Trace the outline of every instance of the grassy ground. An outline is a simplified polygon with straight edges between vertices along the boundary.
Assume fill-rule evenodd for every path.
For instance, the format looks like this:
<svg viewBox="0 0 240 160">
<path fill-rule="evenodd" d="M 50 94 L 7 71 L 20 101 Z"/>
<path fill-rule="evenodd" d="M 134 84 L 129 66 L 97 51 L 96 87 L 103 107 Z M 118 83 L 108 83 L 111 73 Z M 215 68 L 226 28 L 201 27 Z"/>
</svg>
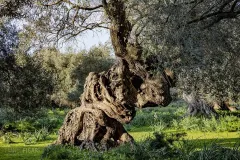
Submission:
<svg viewBox="0 0 240 160">
<path fill-rule="evenodd" d="M 41 154 L 42 154 L 45 147 L 54 142 L 54 140 L 58 137 L 55 135 L 50 135 L 47 141 L 40 142 L 34 145 L 25 145 L 21 140 L 17 138 L 13 139 L 14 143 L 6 144 L 4 144 L 1 140 L 0 143 L 0 155 L 1 155 L 0 159 L 3 160 L 37 160 L 41 159 Z"/>
<path fill-rule="evenodd" d="M 130 134 L 134 137 L 135 141 L 140 143 L 144 141 L 149 138 L 153 138 L 156 131 L 165 133 L 169 135 L 173 133 L 184 133 L 184 135 L 181 139 L 181 141 L 186 140 L 192 145 L 196 148 L 202 149 L 206 145 L 214 143 L 221 145 L 225 147 L 233 147 L 237 144 L 240 144 L 239 120 L 238 116 L 227 118 L 226 122 L 216 123 L 214 119 L 213 120 L 197 119 L 191 119 L 187 121 L 182 117 L 184 111 L 173 106 L 164 108 L 158 109 L 147 109 L 142 111 L 138 111 L 137 115 L 133 122 L 129 125 L 125 126 Z M 3 143 L 2 139 L 0 137 L 0 160 L 40 160 L 45 147 L 49 145 L 55 141 L 58 135 L 52 133 L 47 140 L 39 142 L 33 145 L 25 145 L 21 139 L 16 137 L 12 139 L 13 143 L 7 144 Z M 60 112 L 60 117 L 58 113 L 49 112 L 50 120 L 46 120 L 47 123 L 57 122 L 57 124 L 51 126 L 60 126 L 58 121 L 55 119 L 63 119 L 65 112 Z M 179 126 L 182 125 L 182 127 L 176 129 L 173 124 L 174 120 L 179 122 Z M 210 131 L 206 132 L 200 129 L 206 126 Z M 184 127 L 186 125 L 191 125 L 194 127 L 187 129 Z M 210 125 L 218 125 L 218 128 L 213 127 Z M 201 127 L 195 127 L 201 124 Z M 58 129 L 55 127 L 54 132 Z M 203 125 L 202 120 L 205 121 Z M 223 129 L 225 130 L 220 130 L 217 128 Z M 223 118 L 221 121 L 225 121 Z M 157 129 L 162 128 L 159 130 Z"/>
<path fill-rule="evenodd" d="M 26 145 L 18 139 L 13 139 L 15 143 L 9 144 L 4 144 L 1 140 L 0 143 L 0 150 L 1 160 L 39 160 L 41 159 L 41 155 L 43 152 L 44 148 L 53 142 L 57 137 L 56 135 L 51 135 L 49 139 L 47 140 L 34 145 Z M 205 132 L 186 132 L 187 135 L 183 138 L 190 141 L 189 142 L 195 145 L 200 148 L 213 142 L 213 141 L 217 143 L 227 147 L 231 147 L 235 145 L 236 143 L 240 143 L 240 138 L 238 133 L 236 132 L 223 132 L 219 133 L 209 132 L 203 133 Z M 153 132 L 142 131 L 141 132 L 139 128 L 137 129 L 130 132 L 130 133 L 134 138 L 137 142 L 143 141 L 147 139 L 149 137 L 153 137 Z M 175 132 L 173 131 L 166 131 L 169 133 Z"/>
<path fill-rule="evenodd" d="M 219 133 L 211 132 L 200 132 L 197 131 L 193 132 L 185 132 L 186 134 L 187 135 L 182 138 L 186 140 L 187 140 L 190 142 L 191 142 L 199 148 L 201 148 L 205 145 L 211 144 L 211 143 L 215 142 L 218 144 L 220 144 L 226 147 L 232 147 L 236 144 L 239 143 L 240 145 L 240 136 L 238 132 L 223 132 Z M 153 132 L 148 132 L 144 131 L 142 132 L 136 131 L 138 132 L 130 132 L 130 133 L 134 138 L 137 142 L 143 141 L 147 139 L 146 138 L 150 137 L 154 137 L 153 134 Z M 177 131 L 169 130 L 171 131 L 166 131 L 166 133 L 173 133 Z"/>
</svg>

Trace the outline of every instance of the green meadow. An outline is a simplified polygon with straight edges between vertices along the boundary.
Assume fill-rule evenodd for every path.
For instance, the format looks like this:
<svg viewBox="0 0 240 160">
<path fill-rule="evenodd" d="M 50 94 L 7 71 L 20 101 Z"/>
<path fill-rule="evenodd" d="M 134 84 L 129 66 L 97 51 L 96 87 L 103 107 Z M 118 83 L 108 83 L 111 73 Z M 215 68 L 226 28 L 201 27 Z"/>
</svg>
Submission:
<svg viewBox="0 0 240 160">
<path fill-rule="evenodd" d="M 12 131 L 6 131 L 5 133 L 1 132 L 0 149 L 1 160 L 27 160 L 50 159 L 122 159 L 197 159 L 210 159 L 212 155 L 219 159 L 218 153 L 222 153 L 220 158 L 239 159 L 240 139 L 240 126 L 239 113 L 221 112 L 219 118 L 191 117 L 185 116 L 186 110 L 186 106 L 180 103 L 174 103 L 168 107 L 162 108 L 150 108 L 138 110 L 135 119 L 129 124 L 125 125 L 126 130 L 135 138 L 135 145 L 126 144 L 116 148 L 106 151 L 96 152 L 81 150 L 77 147 L 69 146 L 58 146 L 52 145 L 57 137 L 57 131 L 62 123 L 67 110 L 50 110 L 47 115 L 34 120 L 28 119 L 9 124 L 5 124 L 6 129 L 11 126 Z M 22 130 L 15 131 L 21 125 Z"/>
</svg>

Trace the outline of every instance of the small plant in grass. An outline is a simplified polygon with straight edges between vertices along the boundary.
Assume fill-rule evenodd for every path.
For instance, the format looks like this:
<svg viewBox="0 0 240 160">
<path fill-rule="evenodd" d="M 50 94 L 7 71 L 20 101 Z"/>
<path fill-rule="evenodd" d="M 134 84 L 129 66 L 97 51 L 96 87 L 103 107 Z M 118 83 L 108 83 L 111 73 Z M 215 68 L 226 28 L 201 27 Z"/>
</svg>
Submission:
<svg viewBox="0 0 240 160">
<path fill-rule="evenodd" d="M 173 119 L 172 123 L 172 127 L 175 129 L 177 129 L 177 130 L 181 128 L 178 120 L 174 119 Z"/>
<path fill-rule="evenodd" d="M 27 132 L 23 132 L 25 133 L 20 133 L 20 136 L 25 145 L 29 145 L 36 144 L 37 140 L 33 135 L 34 134 Z"/>
<path fill-rule="evenodd" d="M 6 133 L 2 136 L 2 140 L 4 144 L 5 143 L 8 144 L 13 143 L 12 137 L 13 139 L 13 134 L 10 132 L 8 132 Z"/>
<path fill-rule="evenodd" d="M 0 130 L 0 136 L 1 138 L 4 134 L 4 132 Z"/>
<path fill-rule="evenodd" d="M 36 144 L 37 142 L 46 140 L 49 135 L 49 133 L 47 129 L 48 128 L 43 128 L 39 130 L 37 130 L 33 133 L 27 132 L 20 133 L 20 136 L 26 146 L 27 145 Z"/>
<path fill-rule="evenodd" d="M 202 125 L 203 127 L 199 129 L 202 131 L 220 131 L 221 129 L 221 127 L 219 127 L 219 121 L 214 117 L 210 118 L 212 119 L 203 118 L 202 121 Z"/>
<path fill-rule="evenodd" d="M 185 130 L 200 130 L 201 126 L 202 128 L 201 120 L 200 118 L 194 117 L 186 117 L 182 119 L 179 124 L 180 124 L 181 127 Z"/>
<path fill-rule="evenodd" d="M 34 134 L 33 134 L 36 139 L 37 142 L 46 140 L 49 135 L 48 129 L 44 127 L 42 129 L 38 130 L 36 130 Z"/>
<path fill-rule="evenodd" d="M 185 107 L 181 107 L 177 109 L 174 113 L 176 116 L 183 117 L 185 114 L 186 116 L 187 110 L 187 108 Z"/>
<path fill-rule="evenodd" d="M 151 127 L 154 133 L 155 132 L 162 132 L 167 126 L 165 122 L 161 121 L 158 122 L 153 124 Z"/>
</svg>

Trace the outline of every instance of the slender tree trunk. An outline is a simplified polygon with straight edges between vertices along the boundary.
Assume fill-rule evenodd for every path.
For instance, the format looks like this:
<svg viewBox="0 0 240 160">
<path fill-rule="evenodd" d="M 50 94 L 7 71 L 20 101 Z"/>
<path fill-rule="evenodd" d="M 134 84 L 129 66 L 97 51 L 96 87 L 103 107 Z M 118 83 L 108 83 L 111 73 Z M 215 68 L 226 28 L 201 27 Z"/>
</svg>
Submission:
<svg viewBox="0 0 240 160">
<path fill-rule="evenodd" d="M 165 72 L 154 75 L 149 74 L 147 70 L 148 64 L 140 60 L 142 51 L 141 47 L 138 43 L 133 44 L 129 43 L 129 38 L 132 28 L 131 24 L 126 17 L 124 2 L 123 0 L 110 0 L 108 3 L 104 0 L 103 1 L 104 8 L 111 21 L 111 37 L 116 56 L 119 57 L 119 62 L 113 66 L 108 71 L 100 73 L 90 73 L 86 80 L 83 93 L 81 97 L 81 106 L 74 109 L 69 112 L 66 117 L 63 125 L 59 131 L 59 136 L 56 142 L 58 144 L 69 144 L 78 145 L 82 148 L 95 149 L 107 148 L 117 146 L 122 143 L 134 141 L 133 140 L 132 136 L 127 133 L 122 124 L 130 122 L 134 117 L 136 112 L 135 107 L 143 108 L 150 106 L 154 107 L 159 105 L 166 106 L 171 102 L 169 78 Z"/>
</svg>

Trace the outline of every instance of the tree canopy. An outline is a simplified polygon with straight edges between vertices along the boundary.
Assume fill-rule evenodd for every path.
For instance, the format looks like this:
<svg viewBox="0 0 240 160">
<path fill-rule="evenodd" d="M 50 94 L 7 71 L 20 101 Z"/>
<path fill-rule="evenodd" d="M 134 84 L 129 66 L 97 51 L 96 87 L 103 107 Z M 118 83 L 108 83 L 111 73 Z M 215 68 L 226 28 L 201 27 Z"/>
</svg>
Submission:
<svg viewBox="0 0 240 160">
<path fill-rule="evenodd" d="M 139 12 L 138 16 L 147 17 L 139 25 L 144 22 L 146 25 L 141 33 L 140 38 L 145 48 L 145 53 L 156 55 L 163 66 L 168 67 L 173 69 L 178 77 L 178 87 L 183 91 L 192 92 L 192 91 L 196 92 L 203 97 L 213 99 L 220 99 L 224 100 L 229 98 L 237 100 L 240 98 L 239 93 L 240 83 L 239 85 L 240 72 L 239 68 L 240 62 L 239 52 L 240 34 L 239 28 L 240 22 L 238 18 L 240 9 L 238 1 L 228 1 L 219 0 L 215 1 L 166 1 L 166 3 L 158 1 L 138 1 L 143 3 L 143 6 L 148 6 L 144 9 L 145 13 Z M 139 8 L 135 9 L 141 11 Z"/>
<path fill-rule="evenodd" d="M 52 89 L 52 82 L 51 75 L 45 71 L 38 61 L 25 53 L 21 52 L 18 48 L 20 43 L 19 40 L 19 31 L 17 31 L 15 26 L 7 23 L 0 27 L 0 33 L 1 49 L 0 64 L 0 93 L 0 107 L 3 108 L 13 109 L 16 115 L 11 115 L 16 118 L 22 115 L 30 115 L 40 108 L 48 105 L 48 100 L 47 95 L 51 93 Z"/>
<path fill-rule="evenodd" d="M 117 52 L 125 53 L 124 48 L 116 48 L 117 44 L 127 45 L 129 41 L 131 43 L 139 42 L 144 48 L 145 55 L 157 55 L 158 60 L 156 65 L 160 64 L 158 70 L 162 65 L 171 68 L 178 74 L 178 86 L 185 91 L 195 91 L 214 98 L 213 99 L 231 98 L 237 100 L 239 96 L 239 53 L 239 25 L 240 5 L 238 0 L 222 0 L 210 1 L 206 0 L 156 1 L 143 0 L 137 1 L 102 0 L 86 1 L 57 0 L 45 1 L 27 1 L 29 0 L 7 1 L 3 0 L 0 7 L 1 13 L 1 17 L 6 16 L 18 18 L 24 18 L 31 23 L 29 25 L 34 28 L 35 35 L 45 35 L 45 38 L 51 41 L 56 41 L 67 40 L 83 34 L 87 30 L 93 30 L 99 28 L 109 29 L 114 28 L 113 24 L 118 24 L 126 28 L 120 27 L 122 35 L 118 37 L 120 41 L 113 43 L 116 54 L 121 55 Z M 123 12 L 115 13 L 113 5 L 124 8 L 127 12 Z M 123 17 L 119 19 L 114 18 L 117 14 Z M 137 56 L 135 52 L 132 52 L 132 57 Z M 121 39 L 121 37 L 129 37 L 126 39 Z"/>
</svg>

